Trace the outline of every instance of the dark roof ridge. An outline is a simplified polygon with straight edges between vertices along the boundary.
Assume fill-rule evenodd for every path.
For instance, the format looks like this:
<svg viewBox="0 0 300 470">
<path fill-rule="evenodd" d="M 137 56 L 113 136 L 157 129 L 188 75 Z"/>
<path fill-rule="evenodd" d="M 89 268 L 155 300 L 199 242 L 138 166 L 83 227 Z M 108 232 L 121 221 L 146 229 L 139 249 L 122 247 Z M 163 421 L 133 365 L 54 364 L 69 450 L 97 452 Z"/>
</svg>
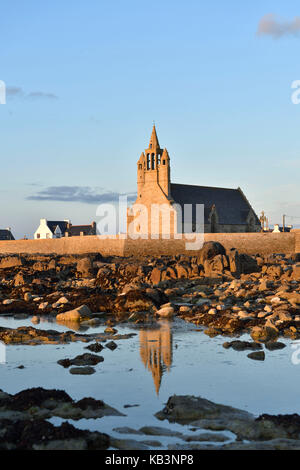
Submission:
<svg viewBox="0 0 300 470">
<path fill-rule="evenodd" d="M 209 186 L 197 185 L 187 184 L 175 183 L 171 183 L 171 187 L 173 185 L 179 186 L 196 187 L 206 188 L 215 189 L 230 190 L 239 191 L 240 188 L 231 188 L 219 187 Z"/>
</svg>

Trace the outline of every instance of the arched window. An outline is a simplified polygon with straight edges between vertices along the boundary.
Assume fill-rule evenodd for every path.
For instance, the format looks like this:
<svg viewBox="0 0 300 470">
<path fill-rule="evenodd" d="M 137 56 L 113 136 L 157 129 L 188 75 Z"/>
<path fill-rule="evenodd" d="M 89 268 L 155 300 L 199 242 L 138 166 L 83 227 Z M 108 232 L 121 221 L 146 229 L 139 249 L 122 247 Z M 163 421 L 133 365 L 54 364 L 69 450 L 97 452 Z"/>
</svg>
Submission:
<svg viewBox="0 0 300 470">
<path fill-rule="evenodd" d="M 155 168 L 155 154 L 152 154 L 151 157 L 151 169 L 154 170 Z"/>
<path fill-rule="evenodd" d="M 160 165 L 161 161 L 161 156 L 159 153 L 157 156 L 157 164 Z"/>
<path fill-rule="evenodd" d="M 215 212 L 214 211 L 211 217 L 211 233 L 216 233 L 217 231 L 217 217 Z"/>
<path fill-rule="evenodd" d="M 147 154 L 147 170 L 150 170 L 150 154 Z"/>
<path fill-rule="evenodd" d="M 163 163 L 163 165 L 166 165 L 166 162 L 164 158 Z"/>
</svg>

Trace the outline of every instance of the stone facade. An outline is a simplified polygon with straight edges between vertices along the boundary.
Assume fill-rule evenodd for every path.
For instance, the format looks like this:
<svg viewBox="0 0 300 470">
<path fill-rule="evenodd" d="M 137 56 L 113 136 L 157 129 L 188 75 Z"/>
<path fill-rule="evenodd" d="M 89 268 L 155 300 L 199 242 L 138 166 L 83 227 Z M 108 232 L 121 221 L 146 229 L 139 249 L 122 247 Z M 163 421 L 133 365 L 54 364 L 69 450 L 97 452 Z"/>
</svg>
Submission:
<svg viewBox="0 0 300 470">
<path fill-rule="evenodd" d="M 152 238 L 183 233 L 234 233 L 257 232 L 261 231 L 260 221 L 240 188 L 234 189 L 172 184 L 171 179 L 170 157 L 166 148 L 162 149 L 159 144 L 155 127 L 153 125 L 149 146 L 141 155 L 137 163 L 137 198 L 132 207 L 128 210 L 127 219 L 127 233 L 134 238 L 145 238 L 151 234 Z"/>
</svg>

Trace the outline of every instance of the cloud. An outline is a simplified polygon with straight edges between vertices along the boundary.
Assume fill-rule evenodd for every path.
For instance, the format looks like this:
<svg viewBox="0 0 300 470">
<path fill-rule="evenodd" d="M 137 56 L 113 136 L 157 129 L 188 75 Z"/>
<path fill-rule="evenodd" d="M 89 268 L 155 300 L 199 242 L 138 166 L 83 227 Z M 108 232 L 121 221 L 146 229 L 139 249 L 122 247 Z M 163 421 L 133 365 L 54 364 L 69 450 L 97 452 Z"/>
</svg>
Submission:
<svg viewBox="0 0 300 470">
<path fill-rule="evenodd" d="M 46 93 L 38 91 L 34 92 L 30 92 L 27 96 L 28 98 L 37 99 L 58 99 L 58 96 L 52 93 Z"/>
<path fill-rule="evenodd" d="M 122 193 L 106 191 L 98 191 L 102 188 L 95 188 L 79 186 L 53 186 L 44 189 L 31 196 L 27 197 L 28 200 L 43 201 L 77 202 L 89 204 L 96 204 L 105 203 L 118 202 L 120 196 L 127 196 L 128 202 L 135 201 L 136 197 L 136 193 Z"/>
<path fill-rule="evenodd" d="M 262 17 L 260 21 L 258 26 L 257 35 L 267 35 L 271 36 L 275 39 L 279 38 L 286 35 L 298 35 L 300 32 L 300 16 L 295 16 L 294 20 L 286 21 L 277 18 L 274 14 L 270 13 Z"/>
<path fill-rule="evenodd" d="M 20 87 L 14 86 L 7 86 L 6 88 L 6 92 L 7 96 L 12 97 L 24 98 L 29 99 L 48 99 L 53 100 L 58 99 L 58 96 L 53 93 L 49 93 L 40 91 L 34 91 L 27 93 Z"/>
<path fill-rule="evenodd" d="M 10 86 L 6 87 L 6 92 L 7 96 L 13 96 L 11 97 L 19 96 L 23 96 L 24 93 L 23 92 L 22 88 L 13 86 Z"/>
</svg>

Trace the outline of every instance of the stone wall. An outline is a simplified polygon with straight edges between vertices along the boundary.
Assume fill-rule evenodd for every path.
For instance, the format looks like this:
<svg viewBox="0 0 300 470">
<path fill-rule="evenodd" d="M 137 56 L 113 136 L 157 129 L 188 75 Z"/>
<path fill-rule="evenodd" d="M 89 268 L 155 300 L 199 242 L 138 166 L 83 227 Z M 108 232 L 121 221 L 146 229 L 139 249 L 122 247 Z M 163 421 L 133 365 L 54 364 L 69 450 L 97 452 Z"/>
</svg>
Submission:
<svg viewBox="0 0 300 470">
<path fill-rule="evenodd" d="M 134 240 L 128 239 L 126 240 L 118 238 L 114 239 L 106 239 L 105 237 L 89 236 L 84 237 L 74 237 L 57 239 L 37 240 L 0 241 L 0 254 L 19 253 L 34 254 L 32 253 L 47 254 L 55 253 L 58 254 L 75 254 L 94 253 L 98 252 L 106 256 L 110 255 L 121 256 L 131 256 L 142 257 L 146 255 L 151 255 L 155 256 L 166 255 L 187 254 L 191 256 L 195 255 L 198 251 L 186 251 L 185 240 Z M 289 253 L 300 252 L 300 231 L 296 231 L 289 233 L 222 233 L 210 234 L 206 233 L 204 236 L 204 241 L 218 241 L 228 250 L 232 248 L 236 248 L 242 253 L 254 254 Z"/>
<path fill-rule="evenodd" d="M 24 253 L 31 254 L 35 253 L 44 254 L 49 254 L 53 253 L 60 254 L 82 254 L 91 252 L 95 253 L 99 252 L 105 256 L 111 255 L 123 256 L 124 250 L 124 239 L 104 239 L 103 237 L 93 236 L 83 236 L 81 237 L 65 237 L 58 239 L 21 240 L 8 243 L 5 241 L 0 241 L 0 254 L 13 253 Z"/>
<path fill-rule="evenodd" d="M 294 234 L 295 238 L 295 251 L 296 253 L 300 253 L 300 229 L 294 229 L 290 232 Z"/>
</svg>

